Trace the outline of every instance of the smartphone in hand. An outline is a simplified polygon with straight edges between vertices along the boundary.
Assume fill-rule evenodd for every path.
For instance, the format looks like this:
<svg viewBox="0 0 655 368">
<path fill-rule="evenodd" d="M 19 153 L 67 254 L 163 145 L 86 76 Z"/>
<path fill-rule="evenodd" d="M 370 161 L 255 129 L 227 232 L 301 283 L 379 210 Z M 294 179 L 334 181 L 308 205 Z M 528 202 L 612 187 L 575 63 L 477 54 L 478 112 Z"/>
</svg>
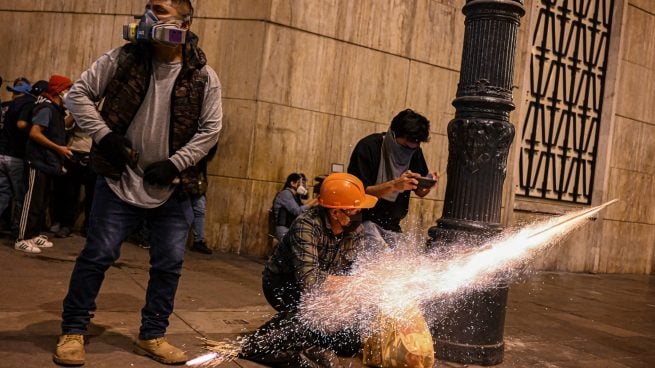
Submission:
<svg viewBox="0 0 655 368">
<path fill-rule="evenodd" d="M 417 189 L 423 189 L 430 188 L 438 181 L 430 177 L 420 177 L 415 179 L 418 181 Z"/>
</svg>

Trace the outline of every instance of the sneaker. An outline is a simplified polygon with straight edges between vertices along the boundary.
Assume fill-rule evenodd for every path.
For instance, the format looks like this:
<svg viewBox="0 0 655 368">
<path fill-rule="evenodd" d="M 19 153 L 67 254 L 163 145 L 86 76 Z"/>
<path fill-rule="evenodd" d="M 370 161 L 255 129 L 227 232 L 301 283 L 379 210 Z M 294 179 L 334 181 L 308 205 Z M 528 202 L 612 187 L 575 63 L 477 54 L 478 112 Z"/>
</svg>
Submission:
<svg viewBox="0 0 655 368">
<path fill-rule="evenodd" d="M 60 238 L 65 238 L 71 236 L 72 231 L 71 230 L 69 227 L 61 227 L 59 231 L 57 233 L 56 231 L 55 237 Z"/>
<path fill-rule="evenodd" d="M 211 249 L 207 247 L 207 245 L 205 241 L 196 241 L 191 245 L 190 250 L 192 251 L 201 253 L 206 254 L 211 254 L 213 253 Z"/>
<path fill-rule="evenodd" d="M 61 227 L 60 223 L 56 222 L 58 223 L 54 223 L 49 229 L 49 231 L 53 233 L 58 233 L 56 232 L 60 231 Z"/>
<path fill-rule="evenodd" d="M 15 242 L 15 249 L 21 251 L 28 253 L 41 253 L 41 249 L 32 243 L 31 240 L 27 240 L 23 239 L 24 240 L 19 240 Z"/>
<path fill-rule="evenodd" d="M 40 248 L 48 248 L 53 247 L 54 244 L 48 240 L 48 238 L 44 235 L 40 235 L 35 237 L 30 240 L 33 244 Z"/>
<path fill-rule="evenodd" d="M 59 337 L 55 353 L 53 355 L 53 361 L 58 364 L 65 365 L 76 365 L 74 366 L 84 365 L 85 359 L 84 339 L 83 335 L 75 334 L 64 334 Z"/>
<path fill-rule="evenodd" d="M 155 338 L 156 339 L 144 340 L 138 339 L 135 341 L 134 352 L 140 355 L 149 357 L 163 364 L 180 364 L 185 363 L 188 359 L 187 355 L 180 349 L 168 343 L 165 337 Z"/>
</svg>

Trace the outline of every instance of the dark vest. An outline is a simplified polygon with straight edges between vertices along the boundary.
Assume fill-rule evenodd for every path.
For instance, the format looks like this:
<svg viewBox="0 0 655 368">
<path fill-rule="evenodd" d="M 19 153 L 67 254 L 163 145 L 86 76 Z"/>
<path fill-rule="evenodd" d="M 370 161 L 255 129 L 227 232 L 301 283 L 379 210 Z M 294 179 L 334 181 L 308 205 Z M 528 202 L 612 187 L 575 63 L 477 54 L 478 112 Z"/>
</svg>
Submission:
<svg viewBox="0 0 655 368">
<path fill-rule="evenodd" d="M 41 145 L 30 139 L 28 139 L 25 149 L 25 156 L 30 165 L 40 171 L 49 175 L 64 175 L 63 167 L 64 159 L 51 149 Z M 65 114 L 63 108 L 53 103 L 48 99 L 44 97 L 39 97 L 33 109 L 33 116 L 37 115 L 41 109 L 46 109 L 50 110 L 51 119 L 48 124 L 48 127 L 43 130 L 43 134 L 51 141 L 56 144 L 62 146 L 66 145 Z"/>
<path fill-rule="evenodd" d="M 147 44 L 130 44 L 123 45 L 118 57 L 117 68 L 113 78 L 106 87 L 101 115 L 108 126 L 113 132 L 124 135 L 141 105 L 148 90 L 152 71 L 152 57 L 151 46 Z M 183 51 L 183 66 L 175 82 L 171 98 L 171 120 L 169 126 L 169 157 L 186 144 L 197 132 L 204 99 L 205 88 L 209 77 L 204 69 L 206 58 L 202 50 L 197 46 L 198 38 L 189 31 Z M 95 171 L 100 175 L 119 180 L 122 173 L 120 169 L 111 165 L 94 144 L 91 151 L 92 164 Z M 188 193 L 198 191 L 200 172 L 196 165 L 181 171 L 181 190 Z"/>
</svg>

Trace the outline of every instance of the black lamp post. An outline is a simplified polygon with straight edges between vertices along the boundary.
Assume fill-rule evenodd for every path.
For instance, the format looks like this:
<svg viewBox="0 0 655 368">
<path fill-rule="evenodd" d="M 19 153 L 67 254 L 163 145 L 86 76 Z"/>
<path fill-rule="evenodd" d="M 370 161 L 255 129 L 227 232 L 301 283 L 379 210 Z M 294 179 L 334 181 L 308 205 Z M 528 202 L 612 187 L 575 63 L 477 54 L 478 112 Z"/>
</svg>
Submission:
<svg viewBox="0 0 655 368">
<path fill-rule="evenodd" d="M 514 135 L 514 128 L 508 117 L 514 106 L 512 99 L 512 84 L 518 27 L 524 13 L 523 0 L 467 0 L 463 10 L 466 17 L 462 62 L 457 95 L 453 103 L 456 108 L 455 118 L 448 125 L 449 153 L 447 172 L 448 179 L 442 216 L 429 231 L 431 247 L 437 251 L 462 244 L 475 247 L 500 231 L 502 189 L 506 174 L 507 157 Z M 457 308 L 445 312 L 445 317 L 431 326 L 438 359 L 468 364 L 493 365 L 502 362 L 504 350 L 503 334 L 508 285 L 501 283 L 485 290 L 468 293 Z"/>
</svg>

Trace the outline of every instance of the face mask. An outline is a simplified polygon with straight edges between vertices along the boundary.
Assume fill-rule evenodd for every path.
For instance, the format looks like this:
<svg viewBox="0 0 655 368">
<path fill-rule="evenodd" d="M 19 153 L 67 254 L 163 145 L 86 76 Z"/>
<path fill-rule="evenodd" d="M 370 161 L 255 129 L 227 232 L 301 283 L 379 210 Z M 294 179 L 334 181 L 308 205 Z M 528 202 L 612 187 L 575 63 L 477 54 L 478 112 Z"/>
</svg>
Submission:
<svg viewBox="0 0 655 368">
<path fill-rule="evenodd" d="M 156 42 L 164 44 L 168 46 L 176 46 L 185 43 L 187 30 L 180 28 L 179 22 L 173 23 L 166 23 L 159 21 L 155 14 L 148 8 L 138 23 L 131 23 L 123 26 L 123 38 L 131 42 Z M 184 22 L 189 22 L 190 20 L 185 19 Z"/>
<path fill-rule="evenodd" d="M 344 232 L 348 233 L 353 231 L 358 227 L 360 226 L 363 220 L 363 217 L 361 212 L 358 213 L 352 216 L 349 216 L 350 220 L 349 224 L 347 226 L 341 227 L 343 228 Z"/>
<path fill-rule="evenodd" d="M 60 96 L 62 106 L 66 107 L 65 106 L 65 102 L 69 92 L 68 90 L 62 93 L 59 93 L 59 98 Z"/>
<path fill-rule="evenodd" d="M 404 154 L 412 154 L 419 148 L 417 147 L 413 148 L 402 145 L 397 142 L 396 139 L 395 133 L 392 131 L 391 132 L 393 138 L 392 141 L 394 146 L 398 149 L 404 152 L 406 153 Z"/>
<path fill-rule="evenodd" d="M 301 184 L 296 190 L 297 194 L 301 196 L 304 196 L 308 194 L 308 193 L 307 189 L 303 186 Z"/>
</svg>

